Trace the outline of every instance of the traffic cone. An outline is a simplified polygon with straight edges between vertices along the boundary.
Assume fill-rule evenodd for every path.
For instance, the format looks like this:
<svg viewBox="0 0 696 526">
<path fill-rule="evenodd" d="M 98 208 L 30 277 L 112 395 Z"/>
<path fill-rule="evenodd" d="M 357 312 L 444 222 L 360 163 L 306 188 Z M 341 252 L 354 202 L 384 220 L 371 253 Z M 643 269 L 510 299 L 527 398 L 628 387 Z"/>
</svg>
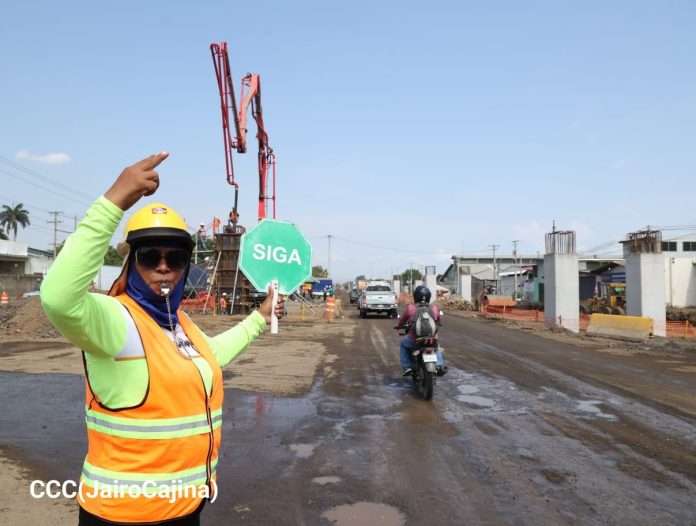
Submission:
<svg viewBox="0 0 696 526">
<path fill-rule="evenodd" d="M 325 305 L 324 316 L 330 322 L 334 321 L 335 315 L 335 299 L 332 297 L 328 297 Z"/>
<path fill-rule="evenodd" d="M 0 305 L 5 305 L 10 303 L 10 299 L 9 296 L 6 291 L 3 291 L 2 295 L 0 297 Z"/>
</svg>

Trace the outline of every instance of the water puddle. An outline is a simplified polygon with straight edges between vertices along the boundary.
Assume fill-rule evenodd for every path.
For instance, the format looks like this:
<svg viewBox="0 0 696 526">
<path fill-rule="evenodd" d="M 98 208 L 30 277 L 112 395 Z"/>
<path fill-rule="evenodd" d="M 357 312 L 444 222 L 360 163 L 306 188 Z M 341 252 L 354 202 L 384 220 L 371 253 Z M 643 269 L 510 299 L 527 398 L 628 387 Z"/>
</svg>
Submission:
<svg viewBox="0 0 696 526">
<path fill-rule="evenodd" d="M 364 502 L 359 502 L 355 504 L 337 506 L 323 513 L 322 517 L 327 519 L 338 526 L 347 526 L 351 525 L 356 526 L 368 525 L 391 526 L 404 526 L 406 518 L 398 509 L 384 504 Z"/>
<path fill-rule="evenodd" d="M 463 403 L 479 407 L 483 407 L 490 408 L 495 406 L 495 401 L 490 399 L 478 396 L 465 395 L 457 396 L 457 400 Z"/>
<path fill-rule="evenodd" d="M 479 391 L 479 387 L 471 385 L 461 385 L 457 387 L 457 388 L 460 393 L 464 395 L 468 395 L 471 394 L 476 393 Z"/>
<path fill-rule="evenodd" d="M 324 476 L 322 477 L 316 477 L 312 479 L 312 482 L 323 486 L 323 485 L 330 484 L 335 484 L 341 481 L 341 478 L 337 476 Z"/>
<path fill-rule="evenodd" d="M 314 452 L 316 445 L 312 444 L 292 444 L 288 446 L 295 454 L 299 458 L 307 458 L 311 456 Z"/>
<path fill-rule="evenodd" d="M 597 417 L 616 421 L 617 417 L 614 415 L 602 412 L 596 405 L 604 403 L 602 401 L 591 400 L 587 401 L 582 401 L 577 404 L 576 408 L 580 411 L 590 413 Z"/>
</svg>

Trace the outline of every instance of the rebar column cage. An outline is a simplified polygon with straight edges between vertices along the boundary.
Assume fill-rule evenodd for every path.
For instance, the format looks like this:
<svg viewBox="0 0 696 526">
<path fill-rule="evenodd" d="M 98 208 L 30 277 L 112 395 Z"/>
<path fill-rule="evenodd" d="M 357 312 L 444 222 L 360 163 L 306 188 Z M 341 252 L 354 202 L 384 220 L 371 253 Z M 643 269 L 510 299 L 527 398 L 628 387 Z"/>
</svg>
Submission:
<svg viewBox="0 0 696 526">
<path fill-rule="evenodd" d="M 576 254 L 576 242 L 575 231 L 554 231 L 545 235 L 545 254 Z"/>
<path fill-rule="evenodd" d="M 646 229 L 646 230 L 630 233 L 628 235 L 626 240 L 622 242 L 624 246 L 624 253 L 634 254 L 643 253 L 651 253 L 658 254 L 662 252 L 662 231 Z"/>
</svg>

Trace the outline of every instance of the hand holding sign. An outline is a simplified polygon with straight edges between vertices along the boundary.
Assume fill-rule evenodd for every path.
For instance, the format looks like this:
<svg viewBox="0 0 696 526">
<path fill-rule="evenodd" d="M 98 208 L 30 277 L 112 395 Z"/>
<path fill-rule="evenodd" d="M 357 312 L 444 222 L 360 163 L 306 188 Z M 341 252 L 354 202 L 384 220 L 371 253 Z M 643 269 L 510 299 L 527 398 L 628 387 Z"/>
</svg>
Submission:
<svg viewBox="0 0 696 526">
<path fill-rule="evenodd" d="M 295 291 L 311 274 L 311 244 L 294 224 L 284 221 L 264 219 L 244 234 L 241 240 L 241 250 L 239 266 L 242 271 L 257 290 L 261 291 L 269 289 L 274 280 L 277 280 L 277 294 L 288 295 Z"/>
<path fill-rule="evenodd" d="M 264 317 L 267 324 L 271 326 L 271 333 L 276 335 L 277 331 L 278 320 L 284 316 L 284 305 L 277 292 L 277 286 L 274 288 L 272 284 L 267 291 L 267 296 L 263 303 L 259 307 L 259 311 Z"/>
</svg>

